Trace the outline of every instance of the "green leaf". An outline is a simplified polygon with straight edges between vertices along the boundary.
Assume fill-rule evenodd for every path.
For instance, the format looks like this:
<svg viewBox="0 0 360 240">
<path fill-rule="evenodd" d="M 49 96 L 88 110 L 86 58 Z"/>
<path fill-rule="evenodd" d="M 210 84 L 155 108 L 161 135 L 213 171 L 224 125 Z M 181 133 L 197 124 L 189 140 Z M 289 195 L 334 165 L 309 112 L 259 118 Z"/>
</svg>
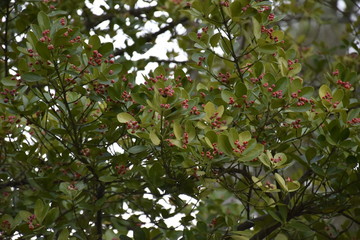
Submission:
<svg viewBox="0 0 360 240">
<path fill-rule="evenodd" d="M 249 131 L 245 131 L 245 132 L 240 133 L 238 137 L 239 141 L 241 144 L 246 141 L 249 141 L 251 138 L 252 137 L 250 132 Z"/>
<path fill-rule="evenodd" d="M 236 99 L 235 95 L 231 92 L 227 90 L 223 90 L 222 92 L 221 90 L 221 96 L 224 101 L 224 102 L 229 103 L 230 99 L 231 98 Z"/>
<path fill-rule="evenodd" d="M 35 73 L 24 73 L 22 76 L 22 80 L 26 82 L 37 82 L 41 81 L 45 79 L 46 78 Z"/>
<path fill-rule="evenodd" d="M 331 101 L 337 102 L 335 101 L 341 102 L 343 100 L 344 94 L 344 90 L 342 89 L 337 89 L 333 95 L 333 100 Z"/>
<path fill-rule="evenodd" d="M 48 16 L 42 11 L 40 11 L 37 16 L 37 19 L 40 26 L 41 30 L 48 30 L 46 29 L 50 30 L 51 26 L 50 28 L 50 20 Z"/>
<path fill-rule="evenodd" d="M 42 222 L 45 217 L 47 213 L 48 207 L 44 205 L 43 201 L 41 199 L 37 199 L 35 203 L 34 214 L 35 214 L 37 219 L 38 219 L 39 223 L 43 223 Z"/>
<path fill-rule="evenodd" d="M 121 112 L 123 113 L 119 113 L 117 116 L 117 120 L 121 123 L 126 123 L 131 121 L 135 121 L 135 118 L 133 116 L 126 112 Z"/>
<path fill-rule="evenodd" d="M 260 39 L 261 35 L 261 27 L 259 23 L 256 19 L 257 18 L 252 18 L 253 26 L 253 33 L 255 37 L 256 41 L 258 39 Z"/>
<path fill-rule="evenodd" d="M 178 121 L 175 121 L 173 125 L 173 129 L 176 139 L 181 140 L 183 136 L 183 131 L 181 126 Z"/>
<path fill-rule="evenodd" d="M 213 35 L 210 39 L 210 43 L 212 47 L 216 47 L 218 45 L 221 35 L 220 33 L 217 33 Z"/>
<path fill-rule="evenodd" d="M 152 183 L 156 186 L 157 186 L 161 183 L 161 179 L 165 173 L 165 171 L 162 166 L 158 163 L 154 163 L 152 167 L 150 168 L 149 173 L 149 177 Z"/>
<path fill-rule="evenodd" d="M 277 46 L 273 44 L 268 44 L 266 45 L 262 45 L 257 48 L 257 51 L 261 53 L 269 54 L 273 54 L 274 53 L 277 51 Z"/>
<path fill-rule="evenodd" d="M 207 117 L 209 121 L 210 119 L 214 114 L 216 111 L 215 106 L 212 102 L 208 102 L 204 107 L 204 112 L 206 113 L 206 117 Z"/>
<path fill-rule="evenodd" d="M 242 7 L 240 2 L 239 1 L 235 1 L 230 4 L 230 14 L 232 18 L 234 18 L 240 16 L 242 11 Z"/>
<path fill-rule="evenodd" d="M 108 67 L 105 73 L 105 74 L 109 74 L 110 76 L 109 71 L 113 71 L 112 72 L 111 76 L 116 75 L 120 73 L 122 69 L 122 65 L 120 64 L 113 64 L 109 67 Z"/>
<path fill-rule="evenodd" d="M 275 153 L 274 159 L 280 159 L 278 158 L 282 159 L 278 162 L 274 163 L 275 168 L 280 168 L 284 167 L 283 165 L 287 162 L 287 158 L 285 154 L 283 153 L 277 153 L 276 155 Z"/>
<path fill-rule="evenodd" d="M 287 192 L 288 190 L 287 186 L 286 185 L 285 181 L 280 174 L 276 173 L 275 172 L 275 176 L 274 174 L 276 180 L 282 189 Z"/>
<path fill-rule="evenodd" d="M 260 144 L 256 144 L 255 147 L 248 151 L 246 149 L 243 154 L 243 155 L 238 158 L 238 160 L 243 162 L 248 161 L 254 160 L 255 158 L 259 157 L 259 156 L 264 150 L 264 145 Z"/>
<path fill-rule="evenodd" d="M 69 230 L 66 228 L 62 230 L 58 238 L 58 240 L 68 240 L 69 238 Z"/>
<path fill-rule="evenodd" d="M 29 212 L 24 210 L 20 210 L 18 214 L 19 217 L 24 221 L 28 222 L 28 218 L 33 214 Z"/>
<path fill-rule="evenodd" d="M 299 93 L 299 96 L 302 97 L 308 98 L 308 99 L 312 97 L 313 96 L 314 88 L 312 87 L 305 87 L 301 89 L 301 93 Z"/>
<path fill-rule="evenodd" d="M 320 98 L 323 98 L 328 92 L 331 96 L 331 92 L 332 93 L 330 88 L 326 85 L 322 85 L 319 90 L 319 94 Z"/>
<path fill-rule="evenodd" d="M 280 215 L 279 214 L 279 213 L 272 209 L 268 209 L 267 211 L 272 218 L 277 221 L 281 223 L 284 221 L 282 220 Z"/>
<path fill-rule="evenodd" d="M 98 52 L 102 54 L 104 56 L 102 57 L 106 57 L 114 52 L 113 51 L 114 48 L 112 43 L 104 43 L 98 50 Z"/>
<path fill-rule="evenodd" d="M 149 135 L 150 137 L 150 139 L 154 145 L 159 145 L 161 141 L 160 140 L 156 133 L 155 134 L 155 130 L 151 131 Z"/>
<path fill-rule="evenodd" d="M 298 190 L 300 188 L 301 184 L 297 181 L 293 181 L 291 182 L 287 182 L 286 184 L 289 192 L 293 192 Z"/>
<path fill-rule="evenodd" d="M 241 81 L 237 81 L 236 85 L 235 86 L 235 95 L 240 98 L 244 95 L 247 95 L 247 88 Z"/>
<path fill-rule="evenodd" d="M 94 50 L 98 50 L 96 49 L 100 48 L 101 44 L 101 42 L 98 36 L 96 35 L 92 35 L 91 37 L 90 35 L 89 42 L 89 46 L 90 44 L 92 48 L 90 49 Z"/>
<path fill-rule="evenodd" d="M 51 53 L 49 49 L 48 50 L 48 45 L 45 44 L 41 42 L 37 42 L 35 48 L 36 46 L 36 50 L 41 57 L 45 60 L 48 61 L 46 60 L 51 60 Z"/>
<path fill-rule="evenodd" d="M 135 145 L 137 146 L 132 146 L 132 147 L 128 149 L 128 152 L 132 154 L 137 154 L 143 152 L 147 150 L 147 147 L 142 145 Z"/>
<path fill-rule="evenodd" d="M 297 74 L 301 71 L 301 65 L 300 63 L 296 63 L 294 64 L 293 64 L 289 67 L 293 68 L 288 72 L 288 76 L 293 76 Z"/>
<path fill-rule="evenodd" d="M 223 135 L 218 136 L 218 141 L 219 149 L 220 149 L 225 153 L 228 155 L 232 155 L 233 153 L 231 145 L 229 141 L 228 136 L 221 134 Z"/>
<path fill-rule="evenodd" d="M 118 178 L 114 176 L 110 176 L 106 175 L 108 176 L 103 176 L 99 177 L 99 180 L 103 182 L 112 182 L 116 180 Z"/>
<path fill-rule="evenodd" d="M 58 217 L 59 215 L 59 208 L 57 207 L 55 208 L 53 208 L 49 210 L 43 222 L 44 225 L 49 225 L 53 224 Z"/>
<path fill-rule="evenodd" d="M 163 75 L 164 77 L 166 74 L 166 72 L 163 66 L 158 66 L 154 71 L 154 77 L 157 76 Z"/>
<path fill-rule="evenodd" d="M 275 37 L 277 38 L 279 42 L 283 40 L 284 38 L 284 32 L 280 30 L 275 30 L 277 31 L 273 31 L 272 35 L 275 39 Z"/>
<path fill-rule="evenodd" d="M 15 80 L 11 80 L 12 77 L 6 77 L 2 79 L 1 78 L 1 83 L 5 86 L 15 86 L 17 85 L 17 81 Z"/>
</svg>

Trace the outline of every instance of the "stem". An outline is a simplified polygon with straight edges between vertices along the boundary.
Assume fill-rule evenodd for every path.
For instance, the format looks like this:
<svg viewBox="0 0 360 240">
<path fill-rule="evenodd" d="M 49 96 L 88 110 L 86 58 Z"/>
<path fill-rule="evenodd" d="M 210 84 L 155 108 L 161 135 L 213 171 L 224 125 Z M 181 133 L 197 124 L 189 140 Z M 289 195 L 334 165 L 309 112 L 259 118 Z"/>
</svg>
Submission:
<svg viewBox="0 0 360 240">
<path fill-rule="evenodd" d="M 99 209 L 96 213 L 96 218 L 95 225 L 96 229 L 97 237 L 98 240 L 102 240 L 102 217 L 103 219 L 102 213 L 102 209 Z M 99 186 L 97 190 L 97 200 L 103 198 L 105 192 L 105 188 L 102 183 L 99 182 L 100 185 Z"/>
<path fill-rule="evenodd" d="M 4 62 L 5 71 L 4 73 L 5 77 L 9 76 L 9 66 L 8 59 L 9 61 L 8 52 L 8 34 L 10 18 L 10 0 L 9 0 L 6 7 L 6 16 L 5 25 L 4 42 L 4 50 L 5 64 Z"/>
<path fill-rule="evenodd" d="M 231 31 L 229 28 L 228 22 L 225 18 L 222 7 L 220 7 L 220 11 L 222 16 L 224 27 L 225 25 L 226 34 L 229 39 L 230 44 L 230 48 L 231 56 L 233 57 L 233 61 L 235 65 L 237 73 L 237 74 L 243 82 L 244 81 L 241 73 L 241 69 L 239 65 L 239 60 L 235 53 L 234 46 L 232 41 L 233 39 L 231 35 Z"/>
</svg>

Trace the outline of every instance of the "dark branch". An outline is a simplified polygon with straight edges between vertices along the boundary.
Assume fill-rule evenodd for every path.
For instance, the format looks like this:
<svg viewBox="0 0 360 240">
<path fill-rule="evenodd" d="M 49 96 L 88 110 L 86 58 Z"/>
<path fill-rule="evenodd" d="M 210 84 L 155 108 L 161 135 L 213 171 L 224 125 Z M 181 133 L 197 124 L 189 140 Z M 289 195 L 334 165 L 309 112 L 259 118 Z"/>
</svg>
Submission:
<svg viewBox="0 0 360 240">
<path fill-rule="evenodd" d="M 169 30 L 171 30 L 175 28 L 178 24 L 181 24 L 187 22 L 189 19 L 187 17 L 183 17 L 185 18 L 182 18 L 177 21 L 172 22 L 159 30 L 159 31 L 145 35 L 144 37 L 141 37 L 137 40 L 140 41 L 144 40 L 147 42 L 152 42 L 161 34 Z M 125 49 L 117 49 L 114 53 L 115 56 L 123 55 L 127 51 L 126 47 Z M 132 46 L 127 47 L 130 48 L 132 48 Z"/>
</svg>

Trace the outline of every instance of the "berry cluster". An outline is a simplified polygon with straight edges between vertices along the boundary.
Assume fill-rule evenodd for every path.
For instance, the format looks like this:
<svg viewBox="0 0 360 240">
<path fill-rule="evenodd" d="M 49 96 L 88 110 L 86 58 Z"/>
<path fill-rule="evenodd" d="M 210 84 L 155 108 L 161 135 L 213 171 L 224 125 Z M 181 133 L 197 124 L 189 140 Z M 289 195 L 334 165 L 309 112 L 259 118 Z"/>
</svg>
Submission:
<svg viewBox="0 0 360 240">
<path fill-rule="evenodd" d="M 360 118 L 353 118 L 353 119 L 347 122 L 348 123 L 352 125 L 357 124 L 359 124 L 360 122 Z"/>
<path fill-rule="evenodd" d="M 266 91 L 271 92 L 274 90 L 272 89 L 276 87 L 276 85 L 274 84 L 272 84 L 271 87 L 269 87 L 268 88 L 269 85 L 269 83 L 264 83 L 263 86 L 264 87 L 268 87 Z"/>
<path fill-rule="evenodd" d="M 193 106 L 190 111 L 190 114 L 195 115 L 200 115 L 200 112 L 196 106 Z"/>
<path fill-rule="evenodd" d="M 276 16 L 272 13 L 270 13 L 268 17 L 268 21 L 273 21 L 275 17 Z"/>
<path fill-rule="evenodd" d="M 118 174 L 122 175 L 127 174 L 125 173 L 129 170 L 128 169 L 125 165 L 120 165 L 122 166 L 116 166 L 115 169 L 116 169 Z"/>
<path fill-rule="evenodd" d="M 278 42 L 278 38 L 275 36 L 274 38 L 273 33 L 274 29 L 272 28 L 267 29 L 265 26 L 261 26 L 261 31 L 262 33 L 266 33 L 271 40 L 274 40 L 274 42 Z"/>
<path fill-rule="evenodd" d="M 107 93 L 107 88 L 110 86 L 106 84 L 101 84 L 97 82 L 94 82 L 93 84 L 93 88 L 96 93 L 100 95 L 105 95 L 103 94 Z M 90 89 L 87 90 L 90 91 Z"/>
<path fill-rule="evenodd" d="M 198 60 L 197 64 L 199 66 L 203 65 L 202 64 L 202 62 L 204 62 L 206 58 L 204 57 L 200 57 L 198 58 L 199 62 Z"/>
<path fill-rule="evenodd" d="M 271 10 L 270 6 L 266 6 L 264 5 L 260 7 L 262 8 L 258 10 L 259 13 L 263 13 L 262 12 Z"/>
<path fill-rule="evenodd" d="M 301 128 L 301 120 L 299 119 L 296 120 L 291 123 L 291 126 L 296 129 Z"/>
<path fill-rule="evenodd" d="M 339 70 L 337 69 L 333 72 L 332 73 L 333 76 L 338 76 L 339 74 Z"/>
<path fill-rule="evenodd" d="M 247 108 L 249 108 L 256 102 L 252 100 L 251 101 L 247 101 L 246 99 L 244 101 L 246 109 Z M 242 105 L 236 105 L 236 107 L 242 107 Z M 245 95 L 244 94 L 243 99 L 244 97 L 245 96 L 246 96 L 245 98 L 246 98 L 248 97 L 246 95 Z"/>
<path fill-rule="evenodd" d="M 270 189 L 274 189 L 276 187 L 268 181 L 265 183 L 265 187 Z"/>
<path fill-rule="evenodd" d="M 288 70 L 293 70 L 294 68 L 290 66 L 294 64 L 294 63 L 298 63 L 298 59 L 296 59 L 293 61 L 289 59 L 288 61 L 287 59 L 288 66 Z"/>
<path fill-rule="evenodd" d="M 76 82 L 75 78 L 65 78 L 65 81 L 70 84 L 75 84 Z"/>
<path fill-rule="evenodd" d="M 2 229 L 6 229 L 10 230 L 11 228 L 11 224 L 8 220 L 4 220 L 3 222 L 2 220 L 1 227 Z"/>
<path fill-rule="evenodd" d="M 220 128 L 222 124 L 226 124 L 226 121 L 224 120 L 221 121 L 221 117 L 218 116 L 219 113 L 217 112 L 213 114 L 210 118 L 211 121 L 212 119 L 211 126 L 214 128 Z"/>
<path fill-rule="evenodd" d="M 87 156 L 87 158 L 90 154 L 90 149 L 89 148 L 85 148 L 80 151 L 82 155 Z"/>
<path fill-rule="evenodd" d="M 247 11 L 248 8 L 252 6 L 249 4 L 245 5 L 247 6 L 242 7 L 242 11 L 244 12 Z"/>
<path fill-rule="evenodd" d="M 18 96 L 18 93 L 16 89 L 10 90 L 6 88 L 5 88 L 3 92 L 0 92 L 0 94 L 5 96 L 7 96 L 3 99 L 4 103 L 8 103 L 10 101 L 8 100 L 16 96 L 17 94 Z"/>
<path fill-rule="evenodd" d="M 200 39 L 201 39 L 202 35 L 202 33 L 205 33 L 206 34 L 208 30 L 208 27 L 204 27 L 200 30 L 202 30 L 202 32 L 198 32 L 197 34 L 197 38 Z"/>
<path fill-rule="evenodd" d="M 282 160 L 281 157 L 277 157 L 279 158 L 273 158 L 269 159 L 274 163 L 277 163 L 281 161 Z"/>
<path fill-rule="evenodd" d="M 205 157 L 205 155 L 208 159 L 212 159 L 217 156 L 220 155 L 220 156 L 224 154 L 221 150 L 220 152 L 217 146 L 217 143 L 213 143 L 212 145 L 213 149 L 212 151 L 201 152 L 201 156 Z"/>
<path fill-rule="evenodd" d="M 276 98 L 282 99 L 283 97 L 283 95 L 282 90 L 277 90 L 279 91 L 272 92 L 272 96 Z"/>
<path fill-rule="evenodd" d="M 60 24 L 63 26 L 67 25 L 66 24 L 66 22 L 65 18 L 61 18 L 60 20 Z"/>
<path fill-rule="evenodd" d="M 94 66 L 100 66 L 102 62 L 102 59 L 103 55 L 96 50 L 93 51 L 93 56 L 89 58 L 88 64 Z"/>
<path fill-rule="evenodd" d="M 326 92 L 325 96 L 324 96 L 321 98 L 329 102 L 330 104 L 331 100 L 332 98 L 333 100 L 333 98 L 329 92 Z"/>
<path fill-rule="evenodd" d="M 186 99 L 185 100 L 181 102 L 181 104 L 184 109 L 188 109 L 189 105 L 188 103 L 189 101 L 190 100 Z"/>
<path fill-rule="evenodd" d="M 68 190 L 73 191 L 77 191 L 78 189 L 73 182 L 71 185 L 70 183 L 68 187 L 67 188 Z"/>
<path fill-rule="evenodd" d="M 235 101 L 233 97 L 230 97 L 229 100 L 228 104 L 232 105 L 235 104 Z"/>
<path fill-rule="evenodd" d="M 69 42 L 73 44 L 74 43 L 80 43 L 81 41 L 81 37 L 80 36 L 76 36 L 75 38 L 70 40 Z M 64 34 L 65 36 L 66 31 Z"/>
<path fill-rule="evenodd" d="M 237 140 L 233 143 L 235 144 L 237 148 L 233 148 L 233 152 L 236 153 L 240 153 L 240 154 L 244 152 L 248 145 L 248 141 L 245 141 L 241 143 L 239 142 L 241 141 Z"/>
<path fill-rule="evenodd" d="M 33 214 L 31 215 L 27 218 L 28 222 L 27 223 L 30 230 L 32 230 L 36 227 L 38 227 L 41 225 L 39 224 L 35 224 L 35 227 L 33 223 L 33 222 L 36 218 L 37 217 Z"/>
<path fill-rule="evenodd" d="M 227 1 L 222 1 L 221 0 L 220 5 L 224 7 L 229 7 L 230 5 L 229 1 L 225 0 Z"/>
<path fill-rule="evenodd" d="M 20 119 L 17 119 L 15 115 L 14 117 L 13 115 L 7 117 L 7 120 L 6 118 L 3 114 L 1 117 L 0 115 L 0 120 L 2 120 L 6 122 L 11 124 L 15 123 L 19 123 L 20 121 Z"/>
<path fill-rule="evenodd" d="M 220 72 L 221 73 L 218 73 L 219 80 L 223 83 L 229 83 L 230 74 L 231 73 L 227 72 L 224 74 Z"/>
<path fill-rule="evenodd" d="M 338 81 L 337 79 L 337 84 L 341 86 L 346 89 L 350 89 L 352 87 L 351 83 L 347 82 L 343 82 L 343 81 L 339 79 Z"/>
<path fill-rule="evenodd" d="M 50 43 L 51 42 L 51 38 L 48 36 L 50 32 L 50 30 L 48 29 L 44 30 L 42 33 L 43 37 L 40 38 L 39 41 L 44 43 L 46 42 Z"/>
<path fill-rule="evenodd" d="M 284 180 L 287 182 L 293 182 L 293 180 L 289 177 L 288 177 Z"/>
<path fill-rule="evenodd" d="M 254 77 L 250 78 L 250 81 L 254 84 L 260 82 L 263 78 L 265 74 L 263 73 L 258 76 L 260 77 L 255 78 L 257 77 Z"/>
<path fill-rule="evenodd" d="M 182 140 L 183 145 L 181 146 L 185 149 L 186 149 L 189 141 L 189 134 L 186 132 L 184 132 Z"/>
<path fill-rule="evenodd" d="M 170 109 L 171 105 L 169 104 L 160 104 L 160 107 L 166 109 Z"/>
<path fill-rule="evenodd" d="M 158 90 L 160 94 L 164 97 L 172 97 L 174 95 L 174 91 L 171 85 L 168 86 L 163 89 L 164 88 L 159 88 Z"/>
<path fill-rule="evenodd" d="M 161 75 L 156 76 L 154 77 L 150 77 L 149 79 L 152 83 L 156 83 L 161 80 L 162 81 L 166 81 L 168 80 L 165 76 L 161 74 Z M 145 85 L 149 84 L 147 83 L 149 82 L 145 82 Z"/>
<path fill-rule="evenodd" d="M 128 121 L 126 124 L 128 130 L 131 130 L 131 133 L 135 133 L 140 127 L 139 123 L 136 121 Z"/>
<path fill-rule="evenodd" d="M 130 94 L 126 91 L 125 90 L 122 94 L 122 96 L 121 96 L 124 101 L 132 101 L 132 98 Z"/>
</svg>

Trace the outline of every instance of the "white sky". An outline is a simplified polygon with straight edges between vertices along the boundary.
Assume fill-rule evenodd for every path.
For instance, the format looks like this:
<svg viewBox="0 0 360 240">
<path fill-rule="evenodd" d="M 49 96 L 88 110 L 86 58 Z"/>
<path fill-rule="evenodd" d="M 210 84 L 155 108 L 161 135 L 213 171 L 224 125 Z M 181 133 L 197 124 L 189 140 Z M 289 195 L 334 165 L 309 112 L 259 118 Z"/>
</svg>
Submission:
<svg viewBox="0 0 360 240">
<path fill-rule="evenodd" d="M 179 54 L 174 60 L 183 61 L 187 60 L 187 54 L 179 48 L 177 43 L 175 40 L 169 41 L 171 34 L 169 30 L 157 37 L 155 44 L 151 49 L 144 54 L 141 54 L 134 52 L 134 54 L 131 58 L 131 60 L 136 61 L 140 59 L 146 59 L 152 56 L 156 57 L 159 59 L 168 59 L 166 53 L 173 50 Z M 109 35 L 104 36 L 99 36 L 103 42 L 113 42 L 114 46 L 122 48 L 126 46 L 124 43 L 127 39 L 128 40 L 120 28 L 117 31 L 118 34 L 112 39 Z M 149 63 L 143 71 L 138 71 L 137 73 L 136 82 L 140 83 L 144 81 L 142 75 L 147 75 L 150 71 L 155 69 L 159 65 L 156 63 Z M 104 12 L 99 6 L 107 6 L 104 0 L 95 0 L 93 5 L 86 1 L 86 5 L 90 8 L 92 8 L 94 14 L 100 15 Z M 143 31 L 139 32 L 139 36 L 145 35 L 146 33 L 155 32 L 159 30 L 156 22 L 148 21 L 145 25 Z M 151 5 L 141 0 L 136 2 L 137 7 L 146 7 L 154 5 L 154 1 Z M 183 27 L 179 25 L 176 29 L 179 34 L 183 33 L 187 30 Z M 98 26 L 101 28 L 106 28 L 109 22 L 104 22 Z M 166 14 L 166 13 L 158 11 L 153 14 L 158 17 L 158 16 Z M 131 41 L 127 42 L 131 44 Z"/>
</svg>

